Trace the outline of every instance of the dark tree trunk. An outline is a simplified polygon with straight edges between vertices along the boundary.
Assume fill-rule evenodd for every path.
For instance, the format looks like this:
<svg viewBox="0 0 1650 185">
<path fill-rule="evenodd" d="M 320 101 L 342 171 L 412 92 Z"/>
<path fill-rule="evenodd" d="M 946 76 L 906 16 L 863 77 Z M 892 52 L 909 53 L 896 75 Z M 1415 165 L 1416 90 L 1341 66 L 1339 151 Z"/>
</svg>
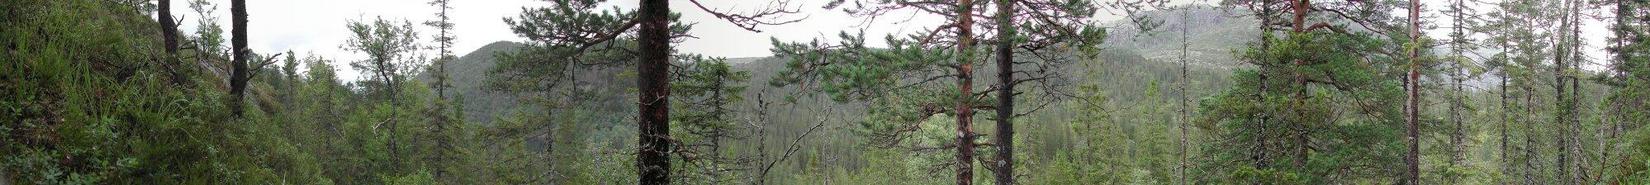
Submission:
<svg viewBox="0 0 1650 185">
<path fill-rule="evenodd" d="M 170 10 L 171 6 L 170 0 L 159 0 L 158 5 L 158 14 L 157 12 L 158 19 L 161 25 L 161 29 L 167 54 L 175 55 L 179 47 L 177 41 L 177 30 L 176 32 L 177 23 L 173 18 Z"/>
<path fill-rule="evenodd" d="M 245 90 L 249 77 L 247 59 L 248 52 L 247 45 L 247 16 L 245 0 L 231 0 L 232 24 L 232 58 L 231 91 L 232 97 L 229 107 L 235 117 L 240 117 L 244 111 L 243 108 L 243 102 Z"/>
<path fill-rule="evenodd" d="M 1569 145 L 1568 140 L 1564 135 L 1569 134 L 1571 128 L 1567 117 L 1570 117 L 1572 107 L 1567 106 L 1566 86 L 1567 80 L 1564 69 L 1566 66 L 1565 61 L 1568 50 L 1568 36 L 1565 32 L 1560 31 L 1558 41 L 1555 45 L 1555 52 L 1553 56 L 1555 64 L 1552 69 L 1555 81 L 1554 87 L 1556 92 L 1555 99 L 1556 114 L 1553 121 L 1558 125 L 1560 129 L 1554 138 L 1558 148 L 1556 159 L 1556 171 L 1557 179 L 1562 179 L 1557 182 L 1567 182 L 1570 173 L 1568 170 L 1570 161 L 1568 154 Z M 1567 29 L 1570 25 L 1569 19 L 1570 13 L 1569 5 L 1565 4 L 1560 17 L 1560 30 Z"/>
<path fill-rule="evenodd" d="M 1014 185 L 1013 154 L 1013 137 L 1014 131 L 1013 124 L 1014 110 L 1013 97 L 1015 83 L 1013 76 L 1013 54 L 1012 50 L 1014 43 L 1013 39 L 1016 29 L 1013 20 L 1014 0 L 997 0 L 998 10 L 997 14 L 998 24 L 998 41 L 996 45 L 998 74 L 997 75 L 1000 86 L 997 93 L 998 97 L 996 133 L 994 138 L 998 148 L 995 162 L 996 166 L 995 179 L 997 185 Z"/>
<path fill-rule="evenodd" d="M 638 11 L 640 24 L 638 32 L 640 53 L 639 58 L 637 83 L 639 90 L 638 102 L 640 115 L 638 119 L 639 142 L 640 146 L 638 155 L 639 183 L 647 185 L 669 184 L 670 163 L 669 154 L 671 147 L 669 132 L 669 109 L 670 81 L 668 68 L 671 49 L 669 37 L 669 0 L 642 0 Z"/>
<path fill-rule="evenodd" d="M 974 50 L 973 46 L 974 42 L 972 28 L 973 24 L 972 15 L 973 5 L 972 0 L 959 0 L 957 5 L 960 9 L 957 18 L 958 34 L 959 38 L 957 48 L 958 52 L 963 54 L 957 59 L 958 65 L 958 83 L 959 89 L 956 107 L 957 131 L 956 148 L 958 152 L 956 160 L 957 170 L 956 183 L 960 185 L 972 184 L 973 176 L 973 161 L 975 150 L 971 125 L 973 110 L 972 104 L 973 98 L 972 92 L 973 72 L 972 59 Z"/>
<path fill-rule="evenodd" d="M 1510 152 L 1509 142 L 1509 138 L 1510 108 L 1508 102 L 1511 98 L 1508 94 L 1508 79 L 1507 67 L 1511 62 L 1510 58 L 1504 58 L 1502 64 L 1500 78 L 1499 94 L 1500 118 L 1501 116 L 1499 131 L 1499 144 L 1500 150 L 1498 158 L 1500 165 L 1505 166 L 1511 166 L 1508 159 L 1508 152 Z M 1509 42 L 1503 41 L 1502 44 L 1503 53 L 1509 53 L 1508 47 L 1510 47 Z M 1509 168 L 1501 168 L 1503 173 L 1507 174 L 1511 174 Z M 1501 182 L 1505 183 L 1506 181 Z"/>
<path fill-rule="evenodd" d="M 180 62 L 176 62 L 175 57 L 179 48 L 177 36 L 177 23 L 172 16 L 171 11 L 171 0 L 159 0 L 158 5 L 157 19 L 160 23 L 164 46 L 167 55 L 165 58 L 166 64 L 163 66 L 169 66 L 168 72 L 173 84 L 184 84 L 187 78 L 179 70 L 187 65 Z"/>
<path fill-rule="evenodd" d="M 1535 134 L 1536 122 L 1532 121 L 1528 121 L 1523 123 L 1526 129 L 1522 129 L 1524 142 L 1522 147 L 1520 147 L 1523 157 L 1522 165 L 1525 166 L 1519 170 L 1525 181 L 1525 184 L 1536 184 L 1540 174 L 1536 174 L 1539 169 L 1536 165 L 1537 155 L 1535 150 L 1537 149 Z M 1536 115 L 1535 109 L 1529 107 L 1534 104 L 1534 90 L 1531 85 L 1521 85 L 1521 92 L 1523 92 L 1522 100 L 1520 104 L 1520 109 L 1525 113 L 1522 115 Z M 1534 116 L 1520 116 L 1523 118 L 1529 118 Z"/>
<path fill-rule="evenodd" d="M 1463 68 L 1461 63 L 1453 63 L 1452 67 L 1449 71 L 1449 75 L 1453 81 L 1452 88 L 1453 88 L 1448 99 L 1449 103 L 1448 118 L 1453 127 L 1449 139 L 1450 157 L 1448 161 L 1448 167 L 1453 168 L 1461 164 L 1464 160 L 1464 138 L 1465 130 L 1461 110 L 1464 106 L 1464 102 L 1467 97 L 1462 96 L 1464 79 L 1462 76 Z M 1452 37 L 1451 44 L 1451 49 L 1454 57 L 1463 57 L 1462 52 L 1462 46 L 1466 41 L 1461 38 L 1465 35 L 1463 23 L 1465 16 L 1465 7 L 1463 0 L 1455 0 L 1451 2 L 1450 7 L 1453 11 L 1452 31 L 1454 35 L 1463 35 Z M 1446 183 L 1451 184 L 1456 184 L 1458 178 L 1454 177 L 1447 177 Z"/>
<path fill-rule="evenodd" d="M 1267 129 L 1265 125 L 1270 121 L 1270 111 L 1261 111 L 1255 116 L 1259 118 L 1253 125 L 1257 131 L 1254 134 L 1254 142 L 1257 146 L 1251 152 L 1250 157 L 1253 163 L 1253 167 L 1257 169 L 1265 169 L 1270 166 L 1268 159 Z M 1260 17 L 1259 29 L 1262 30 L 1261 34 L 1261 46 L 1262 50 L 1269 50 L 1271 43 L 1270 37 L 1273 32 L 1272 25 L 1274 12 L 1272 8 L 1274 0 L 1261 0 L 1260 14 L 1256 15 Z M 1258 91 L 1254 97 L 1258 103 L 1266 101 L 1264 93 L 1268 93 L 1269 87 L 1268 82 L 1268 76 L 1263 69 L 1257 76 L 1259 84 Z M 1257 61 L 1257 63 L 1263 63 L 1271 61 Z"/>
<path fill-rule="evenodd" d="M 389 117 L 384 124 L 387 129 L 386 147 L 388 151 L 388 156 L 390 160 L 389 165 L 392 171 L 399 172 L 402 166 L 399 143 L 399 123 L 401 103 L 399 98 L 400 80 L 394 69 L 387 67 L 392 65 L 391 59 L 385 58 L 373 58 L 373 65 L 380 66 L 377 71 L 373 71 L 374 75 L 380 80 L 382 91 L 379 95 L 380 101 L 389 101 L 391 109 Z"/>
</svg>

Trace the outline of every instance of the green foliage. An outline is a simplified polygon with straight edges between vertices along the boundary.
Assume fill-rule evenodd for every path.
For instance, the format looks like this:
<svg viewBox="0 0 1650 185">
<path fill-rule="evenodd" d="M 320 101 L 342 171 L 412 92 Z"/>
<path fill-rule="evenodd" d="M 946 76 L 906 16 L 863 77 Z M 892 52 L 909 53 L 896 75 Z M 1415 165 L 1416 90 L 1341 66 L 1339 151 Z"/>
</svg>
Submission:
<svg viewBox="0 0 1650 185">
<path fill-rule="evenodd" d="M 785 86 L 801 84 L 809 84 L 801 88 L 817 89 L 829 95 L 836 101 L 864 101 L 881 96 L 881 92 L 899 90 L 901 80 L 920 78 L 929 80 L 917 82 L 926 82 L 943 77 L 940 71 L 947 70 L 946 65 L 953 64 L 954 52 L 938 47 L 918 45 L 917 41 L 889 36 L 885 38 L 890 46 L 886 49 L 866 47 L 863 33 L 856 35 L 843 32 L 838 34 L 841 43 L 831 45 L 815 40 L 808 43 L 785 43 L 776 39 L 772 40 L 775 55 L 789 58 L 784 71 L 779 72 L 769 84 L 775 86 Z M 937 75 L 927 79 L 921 75 Z"/>
<path fill-rule="evenodd" d="M 386 182 L 383 184 L 410 185 L 433 185 L 438 184 L 432 176 L 430 172 L 424 171 L 418 171 L 416 172 L 398 176 L 385 176 L 383 182 Z"/>
<path fill-rule="evenodd" d="M 1208 144 L 1217 160 L 1200 165 L 1205 171 L 1226 173 L 1215 176 L 1210 180 L 1291 184 L 1315 184 L 1341 182 L 1356 182 L 1391 177 L 1383 173 L 1395 173 L 1384 169 L 1397 169 L 1393 163 L 1403 150 L 1397 133 L 1401 122 L 1394 99 L 1401 99 L 1393 74 L 1382 74 L 1383 68 L 1390 69 L 1395 62 L 1370 62 L 1363 53 L 1382 49 L 1381 41 L 1360 34 L 1348 35 L 1324 32 L 1289 34 L 1285 39 L 1267 37 L 1272 44 L 1270 48 L 1251 48 L 1242 56 L 1261 67 L 1257 70 L 1244 70 L 1235 74 L 1236 86 L 1200 103 L 1205 114 L 1198 123 L 1227 140 Z M 1330 169 L 1355 170 L 1350 172 Z"/>
<path fill-rule="evenodd" d="M 279 69 L 265 69 L 281 75 L 256 79 L 252 96 L 263 108 L 237 120 L 224 113 L 223 90 L 211 88 L 222 80 L 211 74 L 191 74 L 185 84 L 171 83 L 167 70 L 196 71 L 165 67 L 194 65 L 159 65 L 165 61 L 148 58 L 159 52 L 159 44 L 152 32 L 154 25 L 138 12 L 107 1 L 7 1 L 7 7 L 17 7 L 20 11 L 7 13 L 33 19 L 0 19 L 3 26 L 31 28 L 2 30 L 0 44 L 7 46 L 4 65 L 0 65 L 0 87 L 7 94 L 0 103 L 6 124 L 0 124 L 0 142 L 16 143 L 2 146 L 0 181 L 28 184 L 191 184 L 224 183 L 251 184 L 277 182 L 304 184 L 358 184 L 430 182 L 429 174 L 395 174 L 395 178 L 381 178 L 384 154 L 385 129 L 417 133 L 423 128 L 414 124 L 393 128 L 375 127 L 390 109 L 419 109 L 429 104 L 409 103 L 399 108 L 378 103 L 354 105 L 362 96 L 338 81 L 334 70 L 325 59 L 292 57 Z M 215 33 L 208 25 L 201 50 L 213 51 Z M 216 52 L 196 52 L 195 60 L 216 61 L 226 57 Z M 301 77 L 297 76 L 296 63 L 303 63 L 311 68 Z M 410 94 L 429 94 L 416 85 L 404 91 Z M 405 148 L 424 149 L 424 143 Z M 401 120 L 421 121 L 409 115 Z"/>
<path fill-rule="evenodd" d="M 682 182 L 713 184 L 736 182 L 738 176 L 728 173 L 747 167 L 751 161 L 747 157 L 732 155 L 737 152 L 731 143 L 739 141 L 734 139 L 747 137 L 748 131 L 739 119 L 735 105 L 742 103 L 742 96 L 751 75 L 746 71 L 736 71 L 722 58 L 707 59 L 699 56 L 688 56 L 672 84 L 673 107 L 674 111 L 671 115 L 673 137 L 682 144 L 677 147 L 680 152 L 676 154 L 681 161 L 677 163 L 692 168 L 676 168 Z"/>
<path fill-rule="evenodd" d="M 216 15 L 217 5 L 205 0 L 191 0 L 188 5 L 200 17 L 197 21 L 198 26 L 195 32 L 197 36 L 196 42 L 198 51 L 205 51 L 201 53 L 210 53 L 210 55 L 197 55 L 200 56 L 211 56 L 220 57 L 229 55 L 229 50 L 224 45 L 226 39 L 224 36 L 224 30 L 219 23 L 220 18 Z"/>
<path fill-rule="evenodd" d="M 1619 174 L 1613 174 L 1614 180 L 1626 184 L 1636 184 L 1650 183 L 1650 146 L 1650 131 L 1644 127 L 1644 123 L 1650 122 L 1650 111 L 1642 108 L 1646 105 L 1650 105 L 1650 39 L 1631 36 L 1645 34 L 1643 28 L 1650 26 L 1629 21 L 1646 19 L 1641 12 L 1650 11 L 1650 3 L 1638 1 L 1616 1 L 1617 22 L 1612 26 L 1616 34 L 1614 40 L 1619 44 L 1612 47 L 1612 51 L 1616 62 L 1611 64 L 1610 74 L 1598 80 L 1613 87 L 1605 99 L 1607 111 L 1611 115 L 1604 119 L 1613 121 L 1611 125 L 1619 128 L 1639 128 L 1628 136 L 1608 142 L 1615 143 L 1631 143 L 1621 151 L 1627 152 L 1623 156 L 1613 159 L 1603 159 L 1622 165 L 1618 170 Z M 1612 130 L 1618 133 L 1622 130 Z M 1617 148 L 1613 147 L 1605 150 Z"/>
<path fill-rule="evenodd" d="M 1079 97 L 1068 103 L 1068 108 L 1074 110 L 1077 115 L 1067 123 L 1069 130 L 1065 130 L 1063 135 L 1073 136 L 1074 143 L 1070 143 L 1065 146 L 1045 146 L 1065 149 L 1059 151 L 1045 163 L 1049 163 L 1040 174 L 1046 175 L 1031 180 L 1039 184 L 1126 184 L 1135 183 L 1135 175 L 1142 172 L 1135 169 L 1143 165 L 1130 158 L 1135 156 L 1130 134 L 1124 128 L 1124 122 L 1117 121 L 1111 114 L 1116 110 L 1110 107 L 1111 102 L 1107 97 L 1105 92 L 1096 85 L 1085 85 L 1078 88 Z"/>
<path fill-rule="evenodd" d="M 410 22 L 404 21 L 395 21 L 379 18 L 369 23 L 351 21 L 346 25 L 352 34 L 343 46 L 344 50 L 366 54 L 367 59 L 351 62 L 350 66 L 363 73 L 364 80 L 369 88 L 386 100 L 396 99 L 394 95 L 408 76 L 422 70 L 425 61 L 424 57 L 414 52 L 419 49 L 417 33 Z"/>
<path fill-rule="evenodd" d="M 21 28 L 0 30 L 0 45 L 6 46 L 0 66 L 0 109 L 0 130 L 6 137 L 1 137 L 0 158 L 0 181 L 30 184 L 91 184 L 157 182 L 234 182 L 220 174 L 254 168 L 250 166 L 212 165 L 228 162 L 218 157 L 229 156 L 225 152 L 208 150 L 221 138 L 210 132 L 214 121 L 226 117 L 219 113 L 198 111 L 222 109 L 212 91 L 171 88 L 161 71 L 149 65 L 146 53 L 158 52 L 158 42 L 149 39 L 148 25 L 138 12 L 116 3 L 101 1 L 10 1 L 0 4 L 8 7 L 7 19 L 0 19 L 0 27 Z M 216 160 L 201 162 L 203 158 Z"/>
</svg>

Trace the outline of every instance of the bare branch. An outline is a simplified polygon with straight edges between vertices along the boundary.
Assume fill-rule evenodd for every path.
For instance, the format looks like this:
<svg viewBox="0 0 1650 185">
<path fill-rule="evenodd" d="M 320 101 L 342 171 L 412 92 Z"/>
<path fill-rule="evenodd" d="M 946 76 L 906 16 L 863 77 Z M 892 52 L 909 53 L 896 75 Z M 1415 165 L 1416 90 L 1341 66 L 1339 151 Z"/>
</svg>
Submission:
<svg viewBox="0 0 1650 185">
<path fill-rule="evenodd" d="M 783 19 L 784 15 L 799 13 L 800 6 L 794 7 L 790 6 L 790 1 L 786 0 L 780 1 L 776 4 L 772 3 L 768 4 L 768 8 L 745 14 L 732 14 L 717 10 L 713 10 L 705 6 L 698 0 L 688 0 L 693 4 L 704 12 L 709 13 L 716 17 L 724 20 L 748 31 L 757 32 L 762 32 L 756 29 L 757 26 L 770 25 L 779 25 L 799 22 L 807 17 L 792 19 Z"/>
</svg>

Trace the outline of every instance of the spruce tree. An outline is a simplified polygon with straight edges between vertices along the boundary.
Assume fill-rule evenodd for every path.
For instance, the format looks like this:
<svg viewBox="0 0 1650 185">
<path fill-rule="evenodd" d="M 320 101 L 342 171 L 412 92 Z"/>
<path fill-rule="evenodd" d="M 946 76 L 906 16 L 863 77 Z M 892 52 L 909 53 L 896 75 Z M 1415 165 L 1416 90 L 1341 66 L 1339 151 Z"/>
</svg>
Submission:
<svg viewBox="0 0 1650 185">
<path fill-rule="evenodd" d="M 449 0 L 432 0 L 426 4 L 437 7 L 438 11 L 434 15 L 436 19 L 422 23 L 438 30 L 432 38 L 438 56 L 432 61 L 432 65 L 427 70 L 435 80 L 429 84 L 436 91 L 435 106 L 429 111 L 433 118 L 430 128 L 433 136 L 435 150 L 431 161 L 434 165 L 433 175 L 434 179 L 441 179 L 445 180 L 448 173 L 448 162 L 455 159 L 457 152 L 453 142 L 455 133 L 451 133 L 460 123 L 462 110 L 455 109 L 449 110 L 453 103 L 446 92 L 451 88 L 448 67 L 449 63 L 457 59 L 451 50 L 454 40 L 454 36 L 451 32 L 454 28 L 455 24 L 451 22 L 449 12 L 452 8 Z"/>
</svg>

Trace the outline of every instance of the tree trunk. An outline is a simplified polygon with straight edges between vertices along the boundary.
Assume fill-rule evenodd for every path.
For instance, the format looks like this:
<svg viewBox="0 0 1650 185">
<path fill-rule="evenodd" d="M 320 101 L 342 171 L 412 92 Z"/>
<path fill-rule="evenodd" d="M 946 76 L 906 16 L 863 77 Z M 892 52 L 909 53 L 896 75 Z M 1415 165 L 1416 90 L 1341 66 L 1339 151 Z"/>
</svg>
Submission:
<svg viewBox="0 0 1650 185">
<path fill-rule="evenodd" d="M 158 0 L 158 11 L 157 16 L 161 26 L 162 35 L 164 40 L 166 54 L 175 55 L 179 47 L 177 41 L 177 23 L 173 18 L 171 12 L 171 0 Z"/>
<path fill-rule="evenodd" d="M 1535 161 L 1537 157 L 1535 150 L 1536 144 L 1535 137 L 1535 122 L 1532 121 L 1523 123 L 1525 127 L 1522 129 L 1524 142 L 1521 148 L 1523 159 L 1522 163 L 1524 167 L 1520 172 L 1524 178 L 1526 184 L 1537 184 L 1537 177 L 1536 171 L 1541 168 L 1537 168 Z M 1521 104 L 1520 102 L 1521 110 L 1524 111 L 1524 115 L 1536 115 L 1535 109 L 1529 106 L 1534 105 L 1533 98 L 1535 90 L 1528 85 L 1525 85 L 1520 87 L 1523 94 L 1523 99 Z"/>
<path fill-rule="evenodd" d="M 1257 129 L 1254 139 L 1256 146 L 1251 153 L 1250 157 L 1253 163 L 1253 167 L 1257 169 L 1264 169 L 1269 166 L 1267 154 L 1267 130 L 1265 125 L 1268 121 L 1270 117 L 1270 110 L 1262 110 L 1255 116 L 1259 118 L 1253 126 Z M 1273 12 L 1271 8 L 1273 0 L 1261 0 L 1261 12 L 1259 16 L 1261 20 L 1259 26 L 1261 31 L 1261 50 L 1269 50 L 1271 43 L 1270 37 L 1273 32 L 1271 25 Z M 1266 102 L 1264 94 L 1268 92 L 1269 86 L 1267 82 L 1268 77 L 1263 69 L 1258 75 L 1259 86 L 1255 98 L 1257 102 Z M 1261 62 L 1270 62 L 1268 61 L 1258 61 Z M 1265 68 L 1264 65 L 1259 67 Z"/>
<path fill-rule="evenodd" d="M 1182 45 L 1180 59 L 1180 80 L 1179 84 L 1180 102 L 1180 124 L 1179 122 L 1180 142 L 1179 150 L 1180 163 L 1177 170 L 1178 184 L 1187 184 L 1187 178 L 1186 170 L 1188 167 L 1188 141 L 1187 137 L 1190 114 L 1189 107 L 1189 92 L 1187 92 L 1190 81 L 1188 77 L 1188 53 L 1189 43 L 1187 39 L 1187 34 L 1189 27 L 1190 20 L 1189 13 L 1192 10 L 1181 10 L 1181 39 Z"/>
<path fill-rule="evenodd" d="M 1404 161 L 1406 164 L 1406 171 L 1403 178 L 1403 184 L 1416 185 L 1419 183 L 1418 178 L 1419 173 L 1418 148 L 1418 117 L 1419 109 L 1418 105 L 1419 99 L 1419 70 L 1420 64 L 1418 59 L 1420 32 L 1420 22 L 1419 18 L 1420 6 L 1419 0 L 1410 0 L 1409 20 L 1411 28 L 1409 33 L 1411 45 L 1407 48 L 1410 62 L 1408 68 L 1407 77 L 1404 82 L 1407 95 L 1405 108 L 1406 134 L 1405 138 L 1408 148 Z"/>
<path fill-rule="evenodd" d="M 1464 107 L 1463 102 L 1466 97 L 1461 96 L 1463 92 L 1462 64 L 1456 61 L 1448 73 L 1454 83 L 1451 85 L 1453 89 L 1447 99 L 1449 103 L 1448 118 L 1453 126 L 1449 139 L 1450 158 L 1447 162 L 1449 167 L 1453 168 L 1459 165 L 1464 159 L 1463 153 L 1464 147 L 1464 126 L 1461 110 Z M 1462 44 L 1467 41 L 1461 40 L 1465 33 L 1463 30 L 1464 8 L 1463 0 L 1454 0 L 1450 7 L 1453 11 L 1452 28 L 1453 33 L 1451 43 L 1452 57 L 1464 57 L 1462 54 Z M 1446 183 L 1452 184 L 1456 184 L 1456 177 L 1446 177 Z"/>
<path fill-rule="evenodd" d="M 452 27 L 448 13 L 451 8 L 448 0 L 437 0 L 429 3 L 438 7 L 437 20 L 433 23 L 439 31 L 438 35 L 434 38 L 438 45 L 438 56 L 434 64 L 433 69 L 435 83 L 433 87 L 437 94 L 433 117 L 431 133 L 435 136 L 436 150 L 435 159 L 429 162 L 434 166 L 433 175 L 434 179 L 446 179 L 448 162 L 453 155 L 453 147 L 447 131 L 452 125 L 453 120 L 458 117 L 448 112 L 451 104 L 446 93 L 449 86 L 449 73 L 446 66 L 457 58 L 451 54 L 450 48 L 452 40 L 449 34 Z M 546 150 L 550 149 L 548 145 Z"/>
<path fill-rule="evenodd" d="M 1604 180 L 1604 169 L 1612 165 L 1611 151 L 1617 148 L 1615 143 L 1622 124 L 1617 116 L 1623 114 L 1621 107 L 1622 103 L 1620 100 L 1605 104 L 1609 106 L 1608 110 L 1600 110 L 1605 112 L 1600 128 L 1601 132 L 1607 135 L 1599 140 L 1599 169 L 1595 170 L 1594 180 Z M 1629 14 L 1630 2 L 1616 2 L 1614 12 L 1615 15 L 1614 22 L 1613 34 L 1618 39 L 1612 40 L 1613 48 L 1617 49 L 1613 58 L 1614 62 L 1627 62 L 1628 56 L 1627 51 L 1621 51 L 1626 45 L 1628 35 L 1627 31 L 1628 21 L 1633 15 Z M 1617 68 L 1615 72 L 1624 72 Z"/>
<path fill-rule="evenodd" d="M 1554 117 L 1554 124 L 1558 125 L 1559 129 L 1554 137 L 1558 150 L 1556 153 L 1556 166 L 1555 168 L 1558 182 L 1567 182 L 1570 173 L 1568 168 L 1570 162 L 1568 154 L 1569 143 L 1565 135 L 1570 133 L 1571 126 L 1568 122 L 1572 107 L 1567 107 L 1566 84 L 1567 78 L 1564 77 L 1565 60 L 1565 56 L 1570 48 L 1567 48 L 1567 32 L 1561 31 L 1570 27 L 1571 22 L 1569 22 L 1570 10 L 1568 4 L 1564 4 L 1560 18 L 1560 25 L 1555 44 L 1555 52 L 1553 57 L 1554 63 L 1552 70 L 1554 76 L 1555 99 L 1556 114 Z"/>
<path fill-rule="evenodd" d="M 185 66 L 191 66 L 184 63 L 174 60 L 176 56 L 179 46 L 177 40 L 177 21 L 172 17 L 170 0 L 159 0 L 158 5 L 157 20 L 160 22 L 164 45 L 167 56 L 165 57 L 166 65 L 169 69 L 167 71 L 170 76 L 171 83 L 176 84 L 182 84 L 186 82 L 186 77 L 179 70 Z"/>
<path fill-rule="evenodd" d="M 231 0 L 232 24 L 232 58 L 231 91 L 232 97 L 229 107 L 232 113 L 236 117 L 240 117 L 244 111 L 243 108 L 243 102 L 245 90 L 249 78 L 247 60 L 246 58 L 249 53 L 247 46 L 247 16 L 245 0 Z"/>
<path fill-rule="evenodd" d="M 957 157 L 956 162 L 957 168 L 956 183 L 960 185 L 972 184 L 973 174 L 973 165 L 974 149 L 973 136 L 971 125 L 973 113 L 972 103 L 973 61 L 974 41 L 972 29 L 973 24 L 972 15 L 973 5 L 972 0 L 959 0 L 957 5 L 959 9 L 957 18 L 958 34 L 959 38 L 957 48 L 958 52 L 963 54 L 957 59 L 958 65 L 958 81 L 959 91 L 957 97 L 956 111 L 957 127 Z"/>
<path fill-rule="evenodd" d="M 1511 110 L 1508 101 L 1511 97 L 1508 94 L 1508 73 L 1507 68 L 1511 63 L 1511 58 L 1507 57 L 1503 59 L 1500 75 L 1499 98 L 1500 111 L 1499 109 L 1501 119 L 1500 122 L 1499 144 L 1500 150 L 1498 159 L 1500 164 L 1501 171 L 1505 174 L 1511 174 L 1509 170 L 1511 165 L 1507 159 L 1507 153 L 1511 151 L 1508 145 L 1509 137 L 1509 131 L 1508 127 L 1511 119 L 1509 114 Z M 1508 42 L 1502 41 L 1502 53 L 1510 53 L 1508 47 L 1512 46 Z"/>
<path fill-rule="evenodd" d="M 1587 161 L 1585 161 L 1585 155 L 1582 151 L 1582 144 L 1580 138 L 1580 132 L 1582 128 L 1580 117 L 1583 109 L 1579 104 L 1581 97 L 1581 90 L 1580 81 L 1578 76 L 1580 72 L 1580 65 L 1583 61 L 1580 51 L 1581 45 L 1579 28 L 1583 22 L 1581 22 L 1583 1 L 1573 1 L 1571 6 L 1570 25 L 1569 30 L 1570 48 L 1569 57 L 1572 57 L 1567 70 L 1571 72 L 1565 73 L 1569 80 L 1570 90 L 1569 101 L 1565 102 L 1569 108 L 1568 126 L 1567 135 L 1569 146 L 1568 151 L 1577 160 L 1571 163 L 1575 168 L 1569 175 L 1567 179 L 1570 184 L 1581 184 L 1586 172 L 1584 167 Z"/>
<path fill-rule="evenodd" d="M 1014 110 L 1013 97 L 1015 83 L 1013 76 L 1013 54 L 1012 49 L 1015 42 L 1013 39 L 1016 29 L 1012 19 L 1015 6 L 1013 0 L 997 0 L 998 10 L 997 14 L 998 22 L 998 41 L 996 45 L 998 74 L 997 75 L 1000 86 L 997 93 L 998 104 L 996 108 L 997 118 L 995 141 L 997 147 L 995 180 L 997 185 L 1014 185 L 1013 154 L 1013 139 L 1014 131 L 1013 124 Z"/>
<path fill-rule="evenodd" d="M 669 184 L 671 142 L 669 134 L 669 97 L 670 93 L 669 56 L 671 51 L 669 30 L 670 20 L 669 0 L 641 0 L 638 15 L 640 26 L 638 32 L 640 53 L 639 58 L 637 83 L 639 90 L 639 116 L 638 121 L 639 141 L 638 164 L 640 184 L 651 185 Z"/>
<path fill-rule="evenodd" d="M 384 71 L 381 79 L 385 79 L 385 87 L 388 93 L 386 96 L 391 103 L 390 116 L 386 125 L 388 132 L 387 144 L 391 161 L 390 165 L 393 172 L 400 172 L 402 165 L 399 143 L 399 129 L 398 125 L 400 116 L 399 115 L 401 107 L 400 99 L 397 97 L 399 94 L 399 82 L 393 69 L 390 71 Z M 381 63 L 385 66 L 391 62 L 385 59 Z"/>
</svg>

